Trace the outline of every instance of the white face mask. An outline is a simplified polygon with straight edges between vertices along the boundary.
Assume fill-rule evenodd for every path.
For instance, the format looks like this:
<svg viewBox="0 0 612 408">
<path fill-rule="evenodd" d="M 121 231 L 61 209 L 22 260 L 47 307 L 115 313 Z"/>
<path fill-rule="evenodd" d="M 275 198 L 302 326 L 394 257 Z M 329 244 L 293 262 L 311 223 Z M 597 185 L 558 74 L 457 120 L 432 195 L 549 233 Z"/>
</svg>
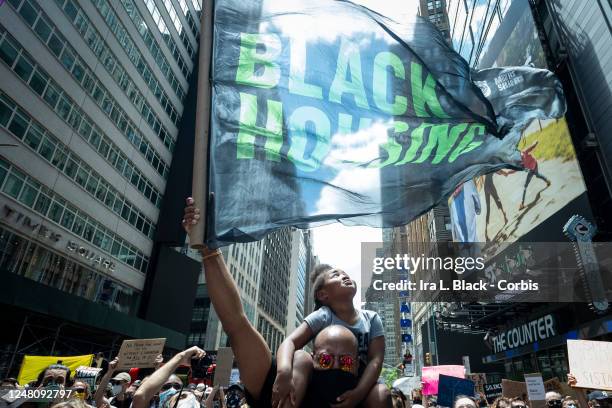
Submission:
<svg viewBox="0 0 612 408">
<path fill-rule="evenodd" d="M 115 396 L 119 394 L 122 391 L 123 387 L 121 384 L 117 384 L 112 386 L 112 392 L 113 396 Z"/>
<path fill-rule="evenodd" d="M 200 404 L 193 393 L 188 393 L 190 394 L 178 401 L 177 408 L 200 408 Z"/>
</svg>

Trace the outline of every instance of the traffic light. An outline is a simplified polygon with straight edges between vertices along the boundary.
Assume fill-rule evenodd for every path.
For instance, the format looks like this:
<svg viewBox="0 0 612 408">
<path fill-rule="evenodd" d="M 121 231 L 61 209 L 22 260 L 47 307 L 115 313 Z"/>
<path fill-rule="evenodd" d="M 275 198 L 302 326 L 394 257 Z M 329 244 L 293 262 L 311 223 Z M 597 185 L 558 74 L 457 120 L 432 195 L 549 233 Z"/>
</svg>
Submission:
<svg viewBox="0 0 612 408">
<path fill-rule="evenodd" d="M 427 353 L 425 353 L 425 365 L 430 366 L 432 364 L 431 355 L 429 352 Z"/>
</svg>

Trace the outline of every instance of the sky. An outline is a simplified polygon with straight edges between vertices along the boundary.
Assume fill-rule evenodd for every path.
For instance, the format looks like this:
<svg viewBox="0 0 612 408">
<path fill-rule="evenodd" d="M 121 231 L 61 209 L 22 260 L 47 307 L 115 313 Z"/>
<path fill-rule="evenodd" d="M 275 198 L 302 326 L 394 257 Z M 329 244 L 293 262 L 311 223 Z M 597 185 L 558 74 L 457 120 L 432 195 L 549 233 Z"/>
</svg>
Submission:
<svg viewBox="0 0 612 408">
<path fill-rule="evenodd" d="M 361 242 L 382 242 L 382 228 L 356 227 L 357 226 L 346 227 L 339 223 L 334 223 L 312 229 L 314 252 L 319 258 L 320 263 L 326 263 L 344 270 L 357 282 L 358 290 L 354 300 L 355 307 L 361 307 Z M 352 0 L 384 15 L 390 16 L 395 20 L 401 23 L 401 15 L 411 16 L 416 14 L 418 9 L 418 0 Z"/>
</svg>

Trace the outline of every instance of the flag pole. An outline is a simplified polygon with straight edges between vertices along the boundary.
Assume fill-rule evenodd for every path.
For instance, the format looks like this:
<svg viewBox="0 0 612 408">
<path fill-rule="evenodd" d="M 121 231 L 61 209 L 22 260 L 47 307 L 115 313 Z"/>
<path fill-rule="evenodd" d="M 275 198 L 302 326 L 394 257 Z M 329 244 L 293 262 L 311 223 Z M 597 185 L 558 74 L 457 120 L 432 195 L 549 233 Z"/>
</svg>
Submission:
<svg viewBox="0 0 612 408">
<path fill-rule="evenodd" d="M 207 217 L 208 197 L 208 156 L 209 144 L 211 91 L 210 86 L 210 74 L 213 36 L 212 17 L 214 7 L 213 0 L 204 0 L 202 5 L 201 28 L 198 68 L 197 101 L 195 131 L 192 188 L 192 196 L 201 212 L 200 222 L 190 235 L 190 245 L 194 248 L 200 248 L 204 247 Z"/>
</svg>

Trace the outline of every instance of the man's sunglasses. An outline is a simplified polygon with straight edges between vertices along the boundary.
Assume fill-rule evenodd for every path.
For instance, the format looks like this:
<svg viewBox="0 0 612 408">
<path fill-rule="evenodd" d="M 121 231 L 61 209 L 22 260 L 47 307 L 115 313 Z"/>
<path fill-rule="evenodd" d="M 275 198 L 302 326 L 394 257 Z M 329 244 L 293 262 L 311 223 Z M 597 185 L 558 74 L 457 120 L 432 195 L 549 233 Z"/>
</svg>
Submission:
<svg viewBox="0 0 612 408">
<path fill-rule="evenodd" d="M 171 389 L 169 388 L 174 388 L 175 390 L 179 390 L 182 388 L 182 384 L 176 383 L 165 383 L 161 388 L 162 391 L 165 391 Z"/>
<path fill-rule="evenodd" d="M 80 394 L 84 393 L 86 392 L 85 388 L 76 388 L 72 390 L 75 391 L 73 392 Z"/>
<path fill-rule="evenodd" d="M 551 407 L 560 407 L 562 405 L 562 401 L 560 400 L 549 400 L 548 402 L 547 400 L 547 405 Z"/>
<path fill-rule="evenodd" d="M 353 371 L 355 360 L 352 355 L 346 354 L 335 356 L 331 354 L 323 352 L 317 355 L 317 360 L 321 369 L 326 370 L 331 369 L 334 365 L 334 361 L 337 359 L 341 370 L 349 372 Z"/>
</svg>

